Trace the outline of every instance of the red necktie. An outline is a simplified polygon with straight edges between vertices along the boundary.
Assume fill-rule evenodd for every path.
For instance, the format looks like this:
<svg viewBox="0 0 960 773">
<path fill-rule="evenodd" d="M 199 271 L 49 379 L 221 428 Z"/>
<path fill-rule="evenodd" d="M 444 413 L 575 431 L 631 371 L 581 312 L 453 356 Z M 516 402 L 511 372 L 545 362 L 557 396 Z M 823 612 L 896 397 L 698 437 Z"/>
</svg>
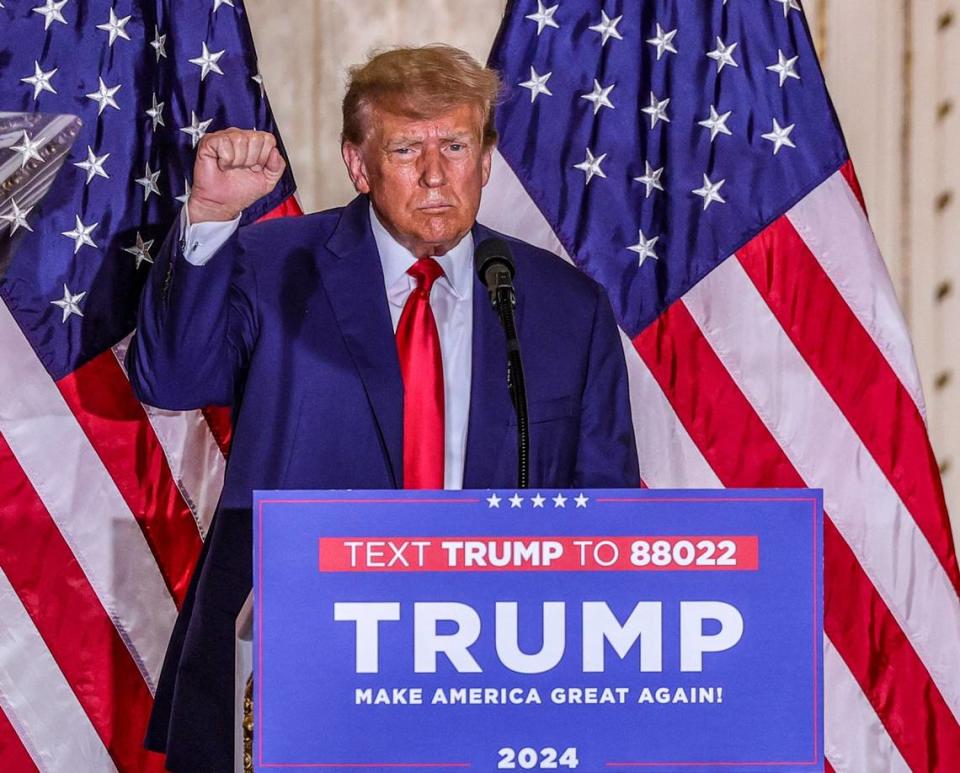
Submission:
<svg viewBox="0 0 960 773">
<path fill-rule="evenodd" d="M 404 390 L 403 461 L 405 489 L 441 489 L 444 485 L 444 391 L 442 361 L 438 330 L 429 300 L 431 289 L 436 279 L 443 275 L 443 270 L 432 257 L 422 257 L 406 272 L 416 279 L 417 284 L 408 297 L 402 312 L 396 332 L 397 345 Z"/>
</svg>

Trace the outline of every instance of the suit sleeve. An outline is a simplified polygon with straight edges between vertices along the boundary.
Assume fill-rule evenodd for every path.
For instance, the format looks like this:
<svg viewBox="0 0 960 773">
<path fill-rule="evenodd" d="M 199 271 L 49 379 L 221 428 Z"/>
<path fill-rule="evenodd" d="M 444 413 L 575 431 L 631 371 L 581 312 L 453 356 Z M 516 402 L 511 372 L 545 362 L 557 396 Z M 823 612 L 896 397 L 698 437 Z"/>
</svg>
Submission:
<svg viewBox="0 0 960 773">
<path fill-rule="evenodd" d="M 185 259 L 179 235 L 179 224 L 175 224 L 168 235 L 151 271 L 141 298 L 137 329 L 127 353 L 126 362 L 131 383 L 140 401 L 165 409 L 182 410 L 214 405 L 232 405 L 236 388 L 249 360 L 257 333 L 256 284 L 252 263 L 243 250 L 239 231 L 233 233 L 220 249 L 202 266 L 193 265 Z"/>
<path fill-rule="evenodd" d="M 596 286 L 597 298 L 592 329 L 586 380 L 581 405 L 580 431 L 575 474 L 575 486 L 596 488 L 636 487 L 641 484 L 629 397 L 629 389 L 625 359 L 618 330 L 609 301 L 601 287 Z"/>
</svg>

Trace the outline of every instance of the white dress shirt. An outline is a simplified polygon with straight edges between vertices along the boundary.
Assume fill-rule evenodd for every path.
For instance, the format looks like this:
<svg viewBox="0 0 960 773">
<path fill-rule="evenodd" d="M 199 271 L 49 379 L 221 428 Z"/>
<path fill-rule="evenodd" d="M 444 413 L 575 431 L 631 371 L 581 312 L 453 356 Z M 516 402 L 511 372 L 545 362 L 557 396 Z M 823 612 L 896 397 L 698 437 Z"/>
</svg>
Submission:
<svg viewBox="0 0 960 773">
<path fill-rule="evenodd" d="M 444 377 L 445 419 L 444 488 L 449 489 L 462 489 L 471 388 L 472 354 L 473 238 L 470 232 L 449 252 L 436 258 L 445 274 L 434 283 L 430 299 L 439 334 Z M 383 271 L 385 289 L 393 327 L 395 333 L 406 300 L 416 284 L 416 280 L 405 272 L 419 259 L 396 241 L 381 223 L 371 205 L 370 220 Z M 187 261 L 196 266 L 203 266 L 238 228 L 240 220 L 190 224 L 187 208 L 183 206 L 180 224 L 184 256 Z"/>
</svg>

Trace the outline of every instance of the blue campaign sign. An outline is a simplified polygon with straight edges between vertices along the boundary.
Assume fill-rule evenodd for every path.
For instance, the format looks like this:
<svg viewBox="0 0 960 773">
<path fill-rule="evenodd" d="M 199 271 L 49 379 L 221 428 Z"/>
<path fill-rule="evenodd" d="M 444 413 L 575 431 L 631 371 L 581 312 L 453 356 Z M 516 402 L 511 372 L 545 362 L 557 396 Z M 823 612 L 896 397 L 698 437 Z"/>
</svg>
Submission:
<svg viewBox="0 0 960 773">
<path fill-rule="evenodd" d="M 823 770 L 822 645 L 822 496 L 818 490 L 602 491 L 324 492 L 257 492 L 255 496 L 254 759 L 256 770 L 322 768 L 627 771 L 645 766 L 663 770 Z"/>
</svg>

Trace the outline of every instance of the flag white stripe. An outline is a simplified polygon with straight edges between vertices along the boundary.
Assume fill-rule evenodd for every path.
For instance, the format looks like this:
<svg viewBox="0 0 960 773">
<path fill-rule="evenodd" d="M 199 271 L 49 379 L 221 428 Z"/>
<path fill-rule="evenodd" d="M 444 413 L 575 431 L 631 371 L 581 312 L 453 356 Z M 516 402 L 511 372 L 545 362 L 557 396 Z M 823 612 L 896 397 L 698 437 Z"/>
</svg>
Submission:
<svg viewBox="0 0 960 773">
<path fill-rule="evenodd" d="M 903 502 L 845 417 L 794 346 L 737 260 L 726 260 L 684 296 L 683 300 L 706 338 L 743 393 L 808 485 L 823 488 L 825 508 L 935 681 L 955 717 L 960 715 L 960 602 L 940 562 Z M 827 443 L 832 452 L 823 453 Z"/>
<path fill-rule="evenodd" d="M 836 773 L 860 773 L 865 770 L 874 773 L 909 773 L 909 767 L 883 726 L 869 701 L 831 641 L 824 635 L 824 670 L 825 692 L 824 700 L 825 730 L 825 752 Z"/>
<path fill-rule="evenodd" d="M 112 620 L 152 692 L 155 687 L 177 611 L 155 559 L 138 523 L 50 376 L 41 365 L 4 303 L 0 303 L 0 394 L 5 395 L 0 408 L 0 431 L 73 553 L 105 610 Z"/>
<path fill-rule="evenodd" d="M 863 209 L 842 174 L 838 171 L 799 202 L 787 213 L 787 217 L 857 318 L 869 333 L 924 417 L 925 409 L 921 385 L 907 326 L 902 314 L 892 283 Z"/>
<path fill-rule="evenodd" d="M 0 569 L 0 666 L 0 704 L 37 767 L 46 773 L 71 773 L 80 770 L 96 773 L 116 770 L 111 757 L 21 602 L 5 573 Z"/>
</svg>

